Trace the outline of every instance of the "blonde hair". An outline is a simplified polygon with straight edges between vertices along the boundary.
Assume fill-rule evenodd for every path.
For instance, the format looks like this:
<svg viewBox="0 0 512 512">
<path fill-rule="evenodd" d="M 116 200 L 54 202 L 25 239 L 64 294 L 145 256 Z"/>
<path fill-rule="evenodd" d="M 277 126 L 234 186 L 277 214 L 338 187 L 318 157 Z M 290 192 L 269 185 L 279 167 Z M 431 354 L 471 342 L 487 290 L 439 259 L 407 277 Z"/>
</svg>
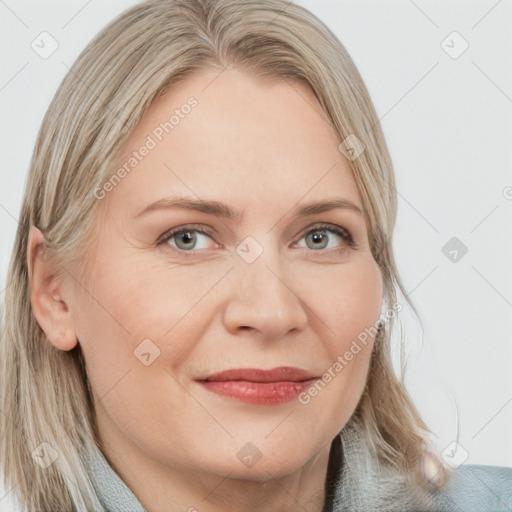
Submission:
<svg viewBox="0 0 512 512">
<path fill-rule="evenodd" d="M 365 151 L 350 163 L 365 210 L 372 255 L 382 271 L 386 304 L 396 304 L 398 288 L 411 305 L 398 276 L 392 250 L 392 236 L 398 207 L 393 167 L 376 113 L 363 80 L 346 50 L 329 28 L 303 7 L 280 0 L 151 0 L 128 10 L 100 32 L 78 58 L 60 86 L 44 118 L 33 153 L 12 257 L 9 265 L 3 309 L 0 351 L 1 389 L 1 468 L 6 483 L 13 486 L 18 499 L 29 510 L 41 511 L 102 509 L 86 469 L 84 452 L 99 444 L 85 364 L 79 345 L 69 353 L 54 348 L 32 314 L 27 263 L 27 245 L 30 226 L 36 226 L 44 233 L 46 257 L 53 259 L 59 272 L 68 272 L 69 265 L 86 260 L 88 244 L 93 234 L 99 202 L 91 191 L 101 188 L 111 177 L 117 153 L 158 94 L 195 71 L 207 68 L 222 70 L 228 66 L 273 79 L 300 80 L 312 90 L 340 142 L 352 134 L 363 143 Z M 392 365 L 390 342 L 394 319 L 378 330 L 372 355 L 366 388 L 349 423 L 363 433 L 379 461 L 402 474 L 415 472 L 425 445 L 425 427 Z M 35 463 L 30 453 L 44 441 L 57 451 L 58 459 L 45 470 Z"/>
</svg>

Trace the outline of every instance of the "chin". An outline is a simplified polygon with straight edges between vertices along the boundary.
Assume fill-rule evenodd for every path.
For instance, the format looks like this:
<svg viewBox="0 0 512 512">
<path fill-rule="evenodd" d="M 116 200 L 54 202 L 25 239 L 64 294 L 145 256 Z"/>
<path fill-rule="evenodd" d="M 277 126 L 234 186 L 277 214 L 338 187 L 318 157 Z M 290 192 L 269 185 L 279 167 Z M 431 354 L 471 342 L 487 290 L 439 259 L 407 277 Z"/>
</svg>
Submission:
<svg viewBox="0 0 512 512">
<path fill-rule="evenodd" d="M 277 453 L 276 447 L 262 446 L 248 441 L 243 443 L 237 443 L 236 448 L 226 447 L 225 451 L 212 458 L 212 451 L 208 453 L 208 461 L 204 463 L 218 473 L 224 475 L 230 474 L 229 478 L 262 482 L 282 477 L 297 471 L 307 462 L 303 451 L 298 451 L 296 443 L 289 447 L 283 448 L 283 444 Z"/>
</svg>

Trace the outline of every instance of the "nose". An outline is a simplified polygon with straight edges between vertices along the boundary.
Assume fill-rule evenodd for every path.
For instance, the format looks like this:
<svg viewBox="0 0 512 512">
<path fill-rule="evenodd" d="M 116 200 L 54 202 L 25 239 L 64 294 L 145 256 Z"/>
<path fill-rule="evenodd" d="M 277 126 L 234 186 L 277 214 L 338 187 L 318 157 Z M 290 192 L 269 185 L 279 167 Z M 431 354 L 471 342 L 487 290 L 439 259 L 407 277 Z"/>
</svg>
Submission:
<svg viewBox="0 0 512 512">
<path fill-rule="evenodd" d="M 280 263 L 278 254 L 274 258 L 269 255 L 270 251 L 266 251 L 255 261 L 249 264 L 239 259 L 230 280 L 229 300 L 224 311 L 224 323 L 227 331 L 236 336 L 244 335 L 244 331 L 250 331 L 264 340 L 281 339 L 294 330 L 298 332 L 303 331 L 307 324 L 307 314 L 301 299 L 295 290 L 297 283 L 291 272 L 284 272 L 284 265 Z"/>
</svg>

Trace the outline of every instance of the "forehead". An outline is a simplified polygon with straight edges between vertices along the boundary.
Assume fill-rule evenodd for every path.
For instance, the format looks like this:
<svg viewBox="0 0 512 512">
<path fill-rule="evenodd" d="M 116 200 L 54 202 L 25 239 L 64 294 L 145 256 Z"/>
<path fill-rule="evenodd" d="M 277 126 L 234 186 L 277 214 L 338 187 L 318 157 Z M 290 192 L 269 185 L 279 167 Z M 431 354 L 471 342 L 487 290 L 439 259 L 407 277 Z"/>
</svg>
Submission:
<svg viewBox="0 0 512 512">
<path fill-rule="evenodd" d="M 124 168 L 123 177 L 108 195 L 108 201 L 133 214 L 149 202 L 174 194 L 207 199 L 219 199 L 244 209 L 249 205 L 270 211 L 274 206 L 280 210 L 304 197 L 308 201 L 338 194 L 359 203 L 359 195 L 348 161 L 338 149 L 339 142 L 312 92 L 303 83 L 257 77 L 240 71 L 218 71 L 201 71 L 167 89 L 151 106 L 121 151 L 112 173 Z"/>
</svg>

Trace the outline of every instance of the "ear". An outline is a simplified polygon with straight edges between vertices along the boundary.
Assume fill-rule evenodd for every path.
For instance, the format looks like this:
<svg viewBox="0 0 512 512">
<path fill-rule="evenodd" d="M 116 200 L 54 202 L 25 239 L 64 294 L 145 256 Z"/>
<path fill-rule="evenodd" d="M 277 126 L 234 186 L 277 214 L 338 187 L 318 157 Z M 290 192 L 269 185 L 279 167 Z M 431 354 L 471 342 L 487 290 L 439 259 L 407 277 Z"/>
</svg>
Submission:
<svg viewBox="0 0 512 512">
<path fill-rule="evenodd" d="M 71 315 L 69 308 L 69 302 L 71 289 L 65 277 L 57 274 L 51 260 L 46 257 L 46 251 L 43 233 L 35 226 L 30 227 L 27 249 L 27 262 L 30 298 L 35 318 L 51 343 L 58 349 L 67 351 L 73 349 L 77 343 L 77 338 L 73 327 Z"/>
</svg>

